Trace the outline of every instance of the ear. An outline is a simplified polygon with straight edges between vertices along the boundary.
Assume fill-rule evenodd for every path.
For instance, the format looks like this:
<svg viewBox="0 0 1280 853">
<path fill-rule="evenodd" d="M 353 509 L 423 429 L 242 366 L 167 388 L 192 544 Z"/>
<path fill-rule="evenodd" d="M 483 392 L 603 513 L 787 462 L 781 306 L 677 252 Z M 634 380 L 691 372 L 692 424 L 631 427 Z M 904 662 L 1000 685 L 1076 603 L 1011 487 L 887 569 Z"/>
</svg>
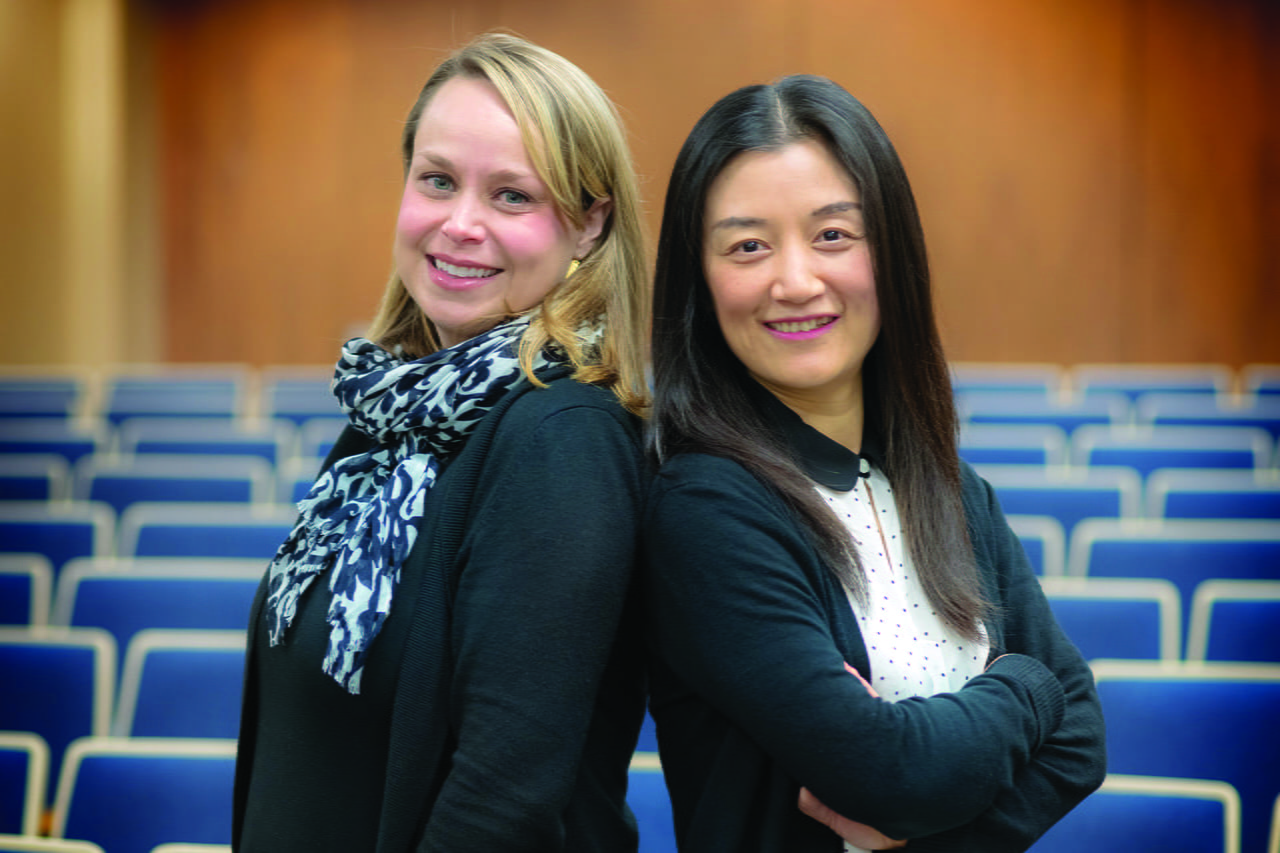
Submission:
<svg viewBox="0 0 1280 853">
<path fill-rule="evenodd" d="M 584 225 L 576 248 L 575 257 L 580 258 L 585 257 L 592 249 L 598 240 L 611 213 L 613 205 L 611 198 L 606 197 L 596 199 L 584 215 Z"/>
</svg>

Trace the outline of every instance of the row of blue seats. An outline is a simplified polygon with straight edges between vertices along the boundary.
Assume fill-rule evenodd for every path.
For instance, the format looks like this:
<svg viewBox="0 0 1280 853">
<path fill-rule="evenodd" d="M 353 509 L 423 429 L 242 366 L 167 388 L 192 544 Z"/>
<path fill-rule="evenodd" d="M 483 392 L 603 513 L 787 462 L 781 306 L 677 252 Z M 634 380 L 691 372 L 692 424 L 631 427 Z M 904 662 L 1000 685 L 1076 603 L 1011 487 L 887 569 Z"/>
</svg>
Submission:
<svg viewBox="0 0 1280 853">
<path fill-rule="evenodd" d="M 313 410 L 316 404 L 333 405 L 328 389 L 333 369 L 326 366 L 277 366 L 255 369 L 243 364 L 205 365 L 157 364 L 98 369 L 79 369 L 64 367 L 10 367 L 0 377 L 0 396 L 24 394 L 28 405 L 0 405 L 0 410 L 82 414 L 90 411 L 146 414 L 155 408 L 159 396 L 170 397 L 169 409 L 176 404 L 198 413 L 275 414 Z M 1131 399 L 1150 393 L 1197 393 L 1254 397 L 1280 394 L 1280 365 L 1251 364 L 1237 371 L 1223 364 L 1084 364 L 1068 367 L 1043 363 L 993 363 L 959 362 L 952 364 L 953 385 L 958 393 L 995 390 L 1040 392 L 1061 400 L 1082 399 L 1097 393 L 1120 393 Z"/>
<path fill-rule="evenodd" d="M 243 476 L 286 479 L 313 475 L 341 429 L 342 422 L 334 418 L 310 423 L 300 431 L 279 424 L 257 432 L 230 422 L 162 420 L 126 423 L 112 449 L 103 449 L 104 442 L 60 423 L 42 421 L 0 422 L 0 490 L 0 500 L 24 496 L 89 497 L 89 479 L 116 471 L 122 476 L 132 469 L 178 477 L 186 464 L 191 478 L 206 478 L 222 464 Z M 1140 485 L 1161 469 L 1251 470 L 1259 473 L 1259 481 L 1280 481 L 1280 467 L 1276 466 L 1276 444 L 1264 430 L 1239 427 L 1169 427 L 1127 428 L 1081 427 L 1070 440 L 1060 428 L 1050 425 L 985 425 L 964 428 L 960 440 L 960 455 L 974 465 L 1019 465 L 1046 468 L 1054 472 L 1083 471 L 1101 467 L 1132 470 Z"/>
<path fill-rule="evenodd" d="M 1280 787 L 1280 731 L 1274 724 L 1274 709 L 1280 706 L 1280 666 L 1232 664 L 1166 664 L 1126 661 L 1095 661 L 1093 667 L 1108 724 L 1109 768 L 1113 774 L 1098 801 L 1090 801 L 1034 849 L 1051 850 L 1263 850 Z M 231 761 L 235 741 L 122 738 L 88 735 L 67 742 L 60 757 L 51 749 L 45 764 L 62 768 L 55 779 L 45 781 L 44 792 L 53 791 L 54 832 L 102 841 L 102 831 L 69 824 L 67 810 L 83 792 L 82 776 L 85 756 L 167 754 L 174 760 L 198 746 L 197 752 Z M 1107 803 L 1112 794 L 1135 794 L 1184 796 L 1186 808 L 1197 807 L 1195 801 L 1207 800 L 1217 805 L 1183 828 L 1196 827 L 1196 843 L 1204 845 L 1203 825 L 1215 826 L 1224 846 L 1158 846 L 1116 846 L 1114 837 L 1104 844 L 1085 843 L 1077 832 L 1094 839 L 1113 827 L 1107 822 L 1122 818 L 1135 803 Z M 638 752 L 629 797 L 647 831 L 645 849 L 668 850 L 669 812 L 661 782 L 661 768 L 652 752 Z M 227 813 L 211 807 L 226 798 L 225 782 L 211 788 L 222 793 L 209 802 L 207 789 L 194 800 L 208 803 L 213 832 L 197 840 L 225 841 Z M 16 746 L 40 754 L 43 737 L 35 732 Z M 1154 835 L 1132 835 L 1137 827 L 1127 827 L 1121 838 L 1151 840 Z M 128 786 L 129 771 L 117 769 L 117 782 Z M 1146 833 L 1164 833 L 1169 827 L 1148 827 Z M 1124 780 L 1120 774 L 1162 779 Z M 0 667 L 5 659 L 6 643 L 0 643 Z M 128 849 L 150 850 L 144 845 Z"/>
<path fill-rule="evenodd" d="M 1133 499 L 1122 491 L 1091 486 L 1076 488 L 992 479 L 995 489 L 1036 570 L 1042 575 L 1205 577 L 1195 566 L 1198 560 L 1215 560 L 1225 567 L 1219 576 L 1244 579 L 1272 577 L 1265 569 L 1280 565 L 1274 546 L 1280 521 L 1274 518 L 1143 518 Z M 190 556 L 270 558 L 291 529 L 297 515 L 295 506 L 280 502 L 217 502 L 147 501 L 132 503 L 118 514 L 111 505 L 97 501 L 0 501 L 0 552 L 44 553 L 57 570 L 71 558 L 91 556 Z M 1154 556 L 1156 565 L 1136 565 L 1128 575 L 1125 568 L 1137 557 L 1151 563 Z M 1275 501 L 1274 491 L 1267 491 L 1260 498 Z M 1205 501 L 1222 498 L 1211 493 Z"/>
<path fill-rule="evenodd" d="M 1138 471 L 1126 466 L 1079 467 L 976 463 L 975 468 L 994 486 L 1007 515 L 1045 515 L 1056 519 L 1068 536 L 1079 521 L 1091 518 L 1153 518 L 1280 519 L 1280 469 L 1218 468 L 1156 468 L 1144 480 Z M 0 501 L 101 502 L 120 515 L 132 505 L 151 501 L 295 505 L 309 490 L 322 463 L 318 458 L 297 459 L 275 470 L 256 457 L 150 454 L 122 457 L 85 457 L 71 470 L 56 456 L 41 454 L 0 455 Z"/>
<path fill-rule="evenodd" d="M 328 416 L 316 416 L 298 424 L 286 421 L 217 419 L 180 417 L 134 418 L 114 427 L 99 421 L 65 420 L 44 418 L 0 419 L 0 456 L 37 454 L 58 456 L 70 466 L 85 458 L 98 457 L 110 458 L 152 454 L 175 455 L 241 456 L 259 458 L 275 468 L 297 458 L 310 459 L 325 456 L 347 420 L 336 411 Z"/>
</svg>

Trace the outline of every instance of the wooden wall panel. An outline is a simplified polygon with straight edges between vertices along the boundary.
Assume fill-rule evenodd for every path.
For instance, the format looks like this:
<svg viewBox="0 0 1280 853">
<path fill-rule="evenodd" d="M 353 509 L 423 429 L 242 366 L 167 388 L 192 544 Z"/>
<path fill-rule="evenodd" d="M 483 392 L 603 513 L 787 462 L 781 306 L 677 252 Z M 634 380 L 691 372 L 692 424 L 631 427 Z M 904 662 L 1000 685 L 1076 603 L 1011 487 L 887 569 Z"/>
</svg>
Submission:
<svg viewBox="0 0 1280 853">
<path fill-rule="evenodd" d="M 603 4 L 590 0 L 475 0 L 464 5 L 432 0 L 271 0 L 150 4 L 159 36 L 160 114 L 170 357 L 175 360 L 246 360 L 254 363 L 331 362 L 339 341 L 371 316 L 386 277 L 399 188 L 398 127 L 426 74 L 447 50 L 486 28 L 508 28 L 563 54 L 592 74 L 619 104 L 631 134 L 654 234 L 669 168 L 688 128 L 710 103 L 733 88 L 798 70 L 830 75 L 863 99 L 884 123 L 907 163 L 925 218 L 948 353 L 965 360 L 1278 362 L 1276 186 L 1275 15 L 1262 2 L 1189 0 L 985 0 L 978 4 L 931 0 L 887 4 L 862 0 L 652 0 Z"/>
</svg>

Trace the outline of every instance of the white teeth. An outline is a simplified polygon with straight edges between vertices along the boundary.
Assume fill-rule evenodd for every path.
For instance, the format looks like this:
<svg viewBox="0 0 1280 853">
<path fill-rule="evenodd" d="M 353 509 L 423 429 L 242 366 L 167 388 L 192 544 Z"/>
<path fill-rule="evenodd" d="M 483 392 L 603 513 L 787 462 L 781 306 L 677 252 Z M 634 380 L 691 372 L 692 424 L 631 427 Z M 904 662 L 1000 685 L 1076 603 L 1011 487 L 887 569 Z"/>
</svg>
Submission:
<svg viewBox="0 0 1280 853">
<path fill-rule="evenodd" d="M 494 269 L 465 267 L 457 266 L 447 263 L 437 258 L 432 259 L 435 267 L 455 277 L 468 278 L 486 278 L 494 275 L 499 271 Z"/>
<path fill-rule="evenodd" d="M 795 322 L 788 322 L 766 323 L 770 328 L 785 333 L 794 333 L 810 331 L 833 322 L 833 318 L 825 317 Z"/>
</svg>

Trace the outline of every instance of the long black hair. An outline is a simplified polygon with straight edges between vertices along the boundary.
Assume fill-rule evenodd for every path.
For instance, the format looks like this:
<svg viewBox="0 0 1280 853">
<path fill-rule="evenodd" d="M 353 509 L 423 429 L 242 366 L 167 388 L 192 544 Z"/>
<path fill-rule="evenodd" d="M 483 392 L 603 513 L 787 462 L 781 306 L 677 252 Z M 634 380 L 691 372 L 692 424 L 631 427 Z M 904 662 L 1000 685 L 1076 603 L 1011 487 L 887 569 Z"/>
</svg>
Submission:
<svg viewBox="0 0 1280 853">
<path fill-rule="evenodd" d="M 702 452 L 734 459 L 771 487 L 789 506 L 826 563 L 860 597 L 865 596 L 865 580 L 850 536 L 804 475 L 782 439 L 769 429 L 751 399 L 753 379 L 729 348 L 720 330 L 703 266 L 704 216 L 709 187 L 733 157 L 747 151 L 769 151 L 802 140 L 819 141 L 845 170 L 859 190 L 882 327 L 862 366 L 866 431 L 877 436 L 883 448 L 883 471 L 893 485 L 906 543 L 929 599 L 946 622 L 961 634 L 974 639 L 987 610 L 970 544 L 961 496 L 956 417 L 949 375 L 935 320 L 923 232 L 912 191 L 896 151 L 871 113 L 842 87 L 825 78 L 797 74 L 771 84 L 744 87 L 719 100 L 697 122 L 678 155 L 668 187 L 656 258 L 652 350 L 654 378 L 653 448 L 659 459 L 683 452 Z"/>
</svg>

